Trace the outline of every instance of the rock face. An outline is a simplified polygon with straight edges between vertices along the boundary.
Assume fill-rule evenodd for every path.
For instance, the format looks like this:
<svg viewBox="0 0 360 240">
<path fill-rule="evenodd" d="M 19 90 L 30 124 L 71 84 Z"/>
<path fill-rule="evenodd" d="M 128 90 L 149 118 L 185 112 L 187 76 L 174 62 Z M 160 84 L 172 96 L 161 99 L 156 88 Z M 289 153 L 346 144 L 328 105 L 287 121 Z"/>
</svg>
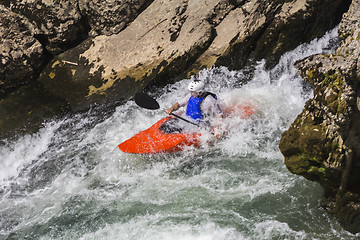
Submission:
<svg viewBox="0 0 360 240">
<path fill-rule="evenodd" d="M 232 69 L 239 69 L 245 66 L 251 70 L 252 62 L 265 58 L 270 66 L 276 63 L 281 55 L 301 43 L 323 35 L 328 30 L 333 28 L 340 20 L 341 15 L 349 5 L 350 0 L 278 0 L 274 1 L 222 0 L 174 0 L 170 1 L 158 0 L 149 1 L 139 0 L 111 0 L 107 1 L 89 0 L 3 0 L 0 4 L 8 13 L 0 21 L 15 24 L 11 27 L 19 29 L 9 38 L 1 39 L 2 52 L 15 59 L 2 60 L 0 71 L 4 77 L 0 81 L 1 89 L 7 89 L 0 102 L 0 113 L 21 116 L 21 112 L 17 113 L 6 110 L 6 97 L 15 92 L 24 95 L 25 99 L 31 98 L 31 92 L 21 86 L 32 81 L 41 73 L 34 86 L 40 86 L 39 92 L 33 89 L 33 94 L 42 92 L 47 96 L 52 95 L 56 99 L 60 99 L 69 107 L 63 108 L 54 107 L 54 117 L 57 109 L 66 109 L 70 111 L 82 111 L 92 106 L 105 104 L 114 105 L 128 99 L 136 92 L 154 83 L 164 83 L 196 74 L 202 69 L 217 66 L 226 66 Z M 41 116 L 44 102 L 40 103 L 28 110 Z M 16 27 L 15 17 L 27 24 Z M 18 127 L 23 127 L 23 121 L 18 121 Z M 27 119 L 26 113 L 22 112 L 22 118 Z M 0 126 L 6 132 L 7 125 Z M 48 118 L 51 114 L 45 114 L 43 118 Z M 42 102 L 42 98 L 34 98 Z M 10 120 L 12 115 L 5 118 Z M 47 63 L 46 69 L 42 68 Z"/>
<path fill-rule="evenodd" d="M 6 1 L 4 5 L 12 11 L 17 13 L 27 18 L 33 25 L 31 30 L 34 37 L 36 37 L 51 54 L 58 54 L 68 49 L 85 38 L 86 30 L 86 25 L 83 21 L 78 5 L 78 0 L 18 0 Z"/>
<path fill-rule="evenodd" d="M 2 99 L 0 103 L 0 136 L 7 137 L 13 137 L 10 133 L 15 132 L 20 134 L 35 131 L 41 127 L 44 119 L 51 118 L 69 112 L 70 109 L 67 103 L 62 99 L 51 94 L 38 82 L 34 81 L 21 87 L 9 94 L 6 99 Z"/>
<path fill-rule="evenodd" d="M 344 227 L 352 232 L 360 232 L 360 104 L 360 54 L 360 0 L 354 0 L 340 23 L 339 34 L 343 39 L 341 46 L 337 49 L 336 54 L 328 55 L 315 55 L 298 62 L 296 66 L 303 78 L 314 86 L 314 98 L 308 101 L 303 111 L 282 137 L 280 144 L 280 149 L 285 157 L 285 164 L 291 172 L 301 175 L 310 180 L 319 182 L 325 191 L 325 198 L 324 203 L 327 209 L 334 212 Z"/>
<path fill-rule="evenodd" d="M 119 33 L 122 30 L 131 22 L 136 18 L 139 13 L 152 3 L 152 0 L 116 0 L 112 1 L 94 0 L 79 0 L 79 7 L 83 15 L 87 16 L 88 22 L 92 30 L 92 35 L 110 35 Z"/>
<path fill-rule="evenodd" d="M 23 17 L 8 10 L 0 5 L 0 33 L 1 37 L 0 42 L 0 99 L 11 89 L 16 88 L 24 84 L 32 81 L 40 71 L 43 63 L 44 65 L 44 60 L 43 49 L 40 43 L 33 36 L 30 30 L 29 22 Z"/>
<path fill-rule="evenodd" d="M 235 69 L 239 69 L 252 62 L 248 59 L 255 61 L 266 58 L 270 64 L 275 63 L 282 54 L 302 42 L 324 34 L 324 30 L 333 27 L 339 19 L 339 12 L 347 6 L 348 1 L 326 1 L 314 0 L 310 1 L 300 0 L 290 2 L 284 1 L 273 1 L 266 3 L 259 1 L 207 0 L 205 4 L 196 0 L 177 0 L 171 1 L 155 0 L 127 27 L 117 34 L 109 36 L 102 35 L 86 41 L 74 48 L 56 57 L 46 68 L 39 80 L 54 94 L 60 96 L 70 103 L 71 107 L 76 110 L 84 109 L 93 104 L 108 103 L 123 99 L 127 99 L 136 92 L 154 82 L 165 82 L 172 78 L 194 74 L 204 68 L 222 65 Z M 66 92 L 58 90 L 67 88 Z M 295 30 L 299 25 L 303 28 Z"/>
<path fill-rule="evenodd" d="M 197 1 L 192 1 L 190 5 L 185 1 L 179 0 L 170 2 L 157 0 L 152 4 L 131 24 L 119 34 L 110 36 L 100 36 L 85 42 L 76 48 L 58 56 L 45 70 L 40 78 L 42 83 L 56 94 L 60 94 L 69 102 L 73 109 L 84 109 L 92 103 L 102 103 L 114 100 L 120 96 L 126 98 L 131 96 L 156 78 L 175 76 L 189 65 L 189 59 L 195 59 L 210 43 L 214 37 L 214 33 L 212 27 L 206 19 L 218 2 L 217 0 L 208 1 L 213 6 L 203 9 L 203 4 Z M 70 88 L 67 86 L 74 86 L 65 93 L 56 91 L 58 89 Z"/>
</svg>

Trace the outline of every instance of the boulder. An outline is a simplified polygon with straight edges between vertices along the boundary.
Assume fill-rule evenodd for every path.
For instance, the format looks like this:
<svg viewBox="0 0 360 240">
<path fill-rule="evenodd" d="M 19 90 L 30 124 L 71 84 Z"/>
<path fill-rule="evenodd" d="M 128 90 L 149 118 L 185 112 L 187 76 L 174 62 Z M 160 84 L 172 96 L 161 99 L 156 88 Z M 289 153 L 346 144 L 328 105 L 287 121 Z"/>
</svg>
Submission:
<svg viewBox="0 0 360 240">
<path fill-rule="evenodd" d="M 283 133 L 280 143 L 280 149 L 285 157 L 285 164 L 291 172 L 301 175 L 310 180 L 319 182 L 324 189 L 325 193 L 324 206 L 336 215 L 344 228 L 354 233 L 360 232 L 360 110 L 359 106 L 360 88 L 359 62 L 360 52 L 360 4 L 360 0 L 353 0 L 348 12 L 344 16 L 340 24 L 339 35 L 343 37 L 341 45 L 333 55 L 317 55 L 309 57 L 296 63 L 297 68 L 304 79 L 314 86 L 314 98 L 308 101 L 304 109 L 287 131 Z"/>
<path fill-rule="evenodd" d="M 126 28 L 118 34 L 109 36 L 102 35 L 84 42 L 79 46 L 56 57 L 42 73 L 40 80 L 51 92 L 66 99 L 74 110 L 79 110 L 87 108 L 92 104 L 107 103 L 128 98 L 145 87 L 153 81 L 173 77 L 179 74 L 207 48 L 214 38 L 214 29 L 208 20 L 211 16 L 213 9 L 219 4 L 218 0 L 207 1 L 207 6 L 198 1 L 190 1 L 178 0 L 170 2 L 156 0 L 144 11 Z"/>
<path fill-rule="evenodd" d="M 51 54 L 56 55 L 76 45 L 87 37 L 87 24 L 84 18 L 81 16 L 77 0 L 34 0 L 30 1 L 24 0 L 14 0 L 12 1 L 5 1 L 4 5 L 10 8 L 10 10 L 19 14 L 27 18 L 33 25 L 32 33 L 43 45 Z"/>
<path fill-rule="evenodd" d="M 79 0 L 79 7 L 82 13 L 87 19 L 92 31 L 91 35 L 110 35 L 119 33 L 122 30 L 131 22 L 137 17 L 139 13 L 143 11 L 146 7 L 152 3 L 152 0 L 116 0 L 112 1 L 94 0 Z"/>
<path fill-rule="evenodd" d="M 246 65 L 265 57 L 269 62 L 275 63 L 283 53 L 296 46 L 301 42 L 323 35 L 326 29 L 332 28 L 339 20 L 341 9 L 347 7 L 348 0 L 326 1 L 314 0 L 310 1 L 300 0 L 290 2 L 284 1 L 272 1 L 268 3 L 261 1 L 250 1 L 211 0 L 203 4 L 195 0 L 176 0 L 169 3 L 159 0 L 155 0 L 126 28 L 117 34 L 109 36 L 102 35 L 86 41 L 74 48 L 56 57 L 47 67 L 40 78 L 41 82 L 53 93 L 67 100 L 74 110 L 85 109 L 94 104 L 110 103 L 127 99 L 150 84 L 162 82 L 166 83 L 170 79 L 188 77 L 192 74 L 197 74 L 200 70 L 214 66 L 225 66 L 235 69 L 240 69 Z M 302 27 L 300 32 L 298 26 Z"/>
<path fill-rule="evenodd" d="M 323 36 L 327 31 L 334 28 L 339 22 L 344 12 L 346 12 L 352 0 L 296 0 L 292 1 L 286 1 L 282 6 L 272 5 L 271 6 L 274 11 L 265 15 L 272 20 L 269 25 L 258 40 L 258 43 L 254 51 L 250 56 L 250 58 L 258 59 L 263 58 L 267 59 L 267 66 L 271 67 L 276 65 L 282 54 L 298 46 L 299 43 L 309 42 L 309 40 Z"/>
<path fill-rule="evenodd" d="M 268 24 L 266 16 L 257 12 L 260 5 L 265 3 L 255 2 L 248 2 L 241 6 L 231 10 L 226 14 L 224 18 L 215 28 L 216 32 L 216 36 L 209 47 L 194 63 L 190 72 L 195 74 L 200 70 L 204 68 L 208 69 L 214 66 L 220 66 L 222 65 L 237 69 L 241 69 L 249 60 L 249 56 L 254 49 L 257 40 Z M 244 44 L 240 47 L 234 50 L 232 43 L 237 40 Z M 234 53 L 234 57 L 230 55 Z"/>
<path fill-rule="evenodd" d="M 231 69 L 240 69 L 246 66 L 262 59 L 266 59 L 266 66 L 270 68 L 276 65 L 282 54 L 294 48 L 300 44 L 322 36 L 330 29 L 336 26 L 340 20 L 343 12 L 346 11 L 351 1 L 347 0 L 295 0 L 293 1 L 250 1 L 240 8 L 242 11 L 235 15 L 229 16 L 235 19 L 231 23 L 237 25 L 237 31 L 228 34 L 234 34 L 232 40 L 220 43 L 225 47 L 221 54 L 214 63 L 216 66 L 221 65 L 227 66 Z M 226 25 L 225 29 L 230 27 L 232 25 Z"/>
<path fill-rule="evenodd" d="M 205 3 L 194 0 L 176 0 L 169 2 L 160 0 L 150 1 L 122 1 L 118 0 L 101 2 L 84 0 L 79 1 L 49 0 L 8 0 L 1 3 L 22 16 L 25 22 L 28 18 L 26 38 L 17 33 L 14 39 L 25 40 L 32 37 L 34 45 L 26 50 L 31 57 L 27 59 L 31 66 L 15 71 L 11 64 L 4 66 L 2 72 L 7 74 L 0 83 L 3 88 L 11 89 L 8 94 L 22 84 L 33 80 L 41 67 L 44 60 L 36 54 L 41 51 L 39 41 L 43 46 L 44 52 L 56 55 L 43 71 L 38 79 L 47 92 L 67 103 L 73 111 L 82 111 L 92 106 L 106 104 L 115 105 L 128 99 L 135 93 L 150 85 L 163 84 L 198 73 L 202 69 L 217 66 L 226 66 L 232 69 L 240 69 L 245 66 L 250 71 L 253 62 L 265 58 L 270 65 L 276 62 L 280 55 L 300 43 L 321 35 L 339 21 L 339 16 L 348 5 L 349 0 L 324 1 L 316 0 L 276 1 L 210 0 Z M 16 60 L 19 67 L 27 61 Z M 94 37 L 87 38 L 91 28 Z M 25 92 L 31 95 L 30 91 Z"/>
<path fill-rule="evenodd" d="M 9 94 L 6 99 L 0 99 L 0 139 L 13 137 L 22 134 L 35 131 L 44 126 L 44 119 L 50 119 L 58 117 L 69 112 L 70 109 L 67 103 L 62 99 L 51 94 L 38 82 L 34 81 L 17 89 Z"/>
<path fill-rule="evenodd" d="M 41 44 L 34 38 L 29 29 L 31 27 L 27 19 L 11 11 L 0 5 L 0 36 L 1 34 L 0 43 L 0 98 L 4 97 L 9 91 L 34 80 L 38 75 L 44 63 L 44 56 Z"/>
</svg>

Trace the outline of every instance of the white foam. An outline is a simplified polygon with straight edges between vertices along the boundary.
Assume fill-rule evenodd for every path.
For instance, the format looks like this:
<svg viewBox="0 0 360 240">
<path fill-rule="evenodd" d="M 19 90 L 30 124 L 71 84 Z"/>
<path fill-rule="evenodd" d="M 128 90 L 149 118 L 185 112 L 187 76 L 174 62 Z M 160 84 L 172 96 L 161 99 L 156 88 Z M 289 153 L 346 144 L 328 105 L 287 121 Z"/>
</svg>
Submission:
<svg viewBox="0 0 360 240">
<path fill-rule="evenodd" d="M 284 237 L 285 236 L 287 236 L 286 239 L 305 239 L 306 235 L 304 231 L 295 231 L 290 228 L 287 223 L 282 222 L 275 220 L 266 220 L 262 222 L 256 223 L 253 231 L 254 233 L 254 239 L 280 239 Z"/>
<path fill-rule="evenodd" d="M 0 183 L 4 184 L 4 180 L 8 179 L 8 178 L 17 176 L 22 168 L 27 165 L 38 159 L 40 155 L 46 151 L 53 140 L 55 130 L 59 127 L 60 123 L 51 122 L 51 123 L 46 124 L 46 126 L 37 133 L 30 135 L 26 135 L 15 142 L 9 142 L 3 146 L 0 147 L 0 162 L 1 166 L 0 171 Z"/>
<path fill-rule="evenodd" d="M 107 239 L 127 240 L 131 239 L 144 240 L 152 240 L 150 239 L 159 240 L 165 239 L 178 240 L 229 240 L 234 239 L 238 240 L 245 239 L 242 235 L 233 228 L 221 227 L 213 223 L 209 222 L 194 224 L 180 224 L 170 220 L 166 220 L 166 216 L 152 215 L 147 215 L 143 217 L 136 219 L 124 224 L 119 224 L 109 225 L 102 229 L 94 233 L 84 235 L 80 240 L 102 239 L 106 240 Z"/>
</svg>

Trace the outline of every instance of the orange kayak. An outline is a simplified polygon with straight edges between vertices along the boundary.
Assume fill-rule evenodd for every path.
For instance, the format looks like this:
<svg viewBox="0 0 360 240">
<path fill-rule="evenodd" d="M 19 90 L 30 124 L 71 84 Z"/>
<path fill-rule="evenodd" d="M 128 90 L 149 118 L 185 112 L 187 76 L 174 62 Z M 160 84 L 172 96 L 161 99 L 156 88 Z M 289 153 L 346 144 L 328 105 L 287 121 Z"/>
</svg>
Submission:
<svg viewBox="0 0 360 240">
<path fill-rule="evenodd" d="M 198 147 L 200 144 L 200 133 L 188 133 L 184 132 L 180 129 L 176 129 L 176 125 L 171 124 L 178 119 L 171 117 L 167 117 L 160 120 L 146 130 L 142 131 L 118 145 L 120 150 L 127 153 L 144 154 L 149 154 L 165 152 L 170 153 L 181 151 L 187 146 L 191 146 Z M 238 116 L 245 119 L 256 113 L 255 108 L 252 104 L 244 103 L 246 104 L 237 105 L 225 108 L 223 111 L 225 117 Z"/>
<path fill-rule="evenodd" d="M 238 116 L 244 119 L 245 119 L 256 113 L 256 108 L 253 104 L 249 103 L 241 103 L 243 104 L 239 104 L 227 107 L 223 109 L 224 117 Z"/>
<path fill-rule="evenodd" d="M 202 135 L 198 133 L 182 133 L 180 129 L 173 128 L 169 130 L 169 128 L 165 127 L 165 123 L 174 118 L 170 117 L 165 118 L 160 120 L 153 125 L 149 128 L 145 130 L 140 132 L 129 139 L 118 145 L 119 149 L 124 152 L 128 153 L 145 154 L 165 152 L 170 153 L 175 152 L 182 151 L 185 146 L 192 146 L 196 147 L 200 144 L 199 137 Z"/>
</svg>

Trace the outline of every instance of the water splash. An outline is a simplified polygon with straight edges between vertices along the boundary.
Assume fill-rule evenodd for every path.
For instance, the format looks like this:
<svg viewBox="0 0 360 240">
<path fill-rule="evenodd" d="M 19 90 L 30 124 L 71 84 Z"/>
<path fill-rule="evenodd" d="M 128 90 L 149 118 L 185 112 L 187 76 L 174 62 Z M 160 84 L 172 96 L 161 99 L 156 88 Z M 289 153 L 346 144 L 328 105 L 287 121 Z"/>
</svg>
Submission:
<svg viewBox="0 0 360 240">
<path fill-rule="evenodd" d="M 337 28 L 323 37 L 285 54 L 274 69 L 266 70 L 263 61 L 259 62 L 253 77 L 241 71 L 230 71 L 224 67 L 201 71 L 198 77 L 208 82 L 209 90 L 218 94 L 221 104 L 225 106 L 249 102 L 257 108 L 257 114 L 247 119 L 236 117 L 225 119 L 225 124 L 232 129 L 227 138 L 213 145 L 205 145 L 197 149 L 191 147 L 180 153 L 143 156 L 122 153 L 116 147 L 119 143 L 151 125 L 165 116 L 163 111 L 150 111 L 138 108 L 132 100 L 117 108 L 111 116 L 101 120 L 94 111 L 50 123 L 37 134 L 25 136 L 15 142 L 9 142 L 0 147 L 0 160 L 3 167 L 0 172 L 0 237 L 12 239 L 28 238 L 33 239 L 273 239 L 277 238 L 296 239 L 354 239 L 358 237 L 345 232 L 331 216 L 327 216 L 319 206 L 322 193 L 321 187 L 289 173 L 283 164 L 283 159 L 277 147 L 282 132 L 286 130 L 312 94 L 312 90 L 299 76 L 293 66 L 294 61 L 309 55 L 329 50 L 330 40 L 336 38 Z M 170 106 L 187 93 L 186 87 L 190 79 L 185 79 L 159 90 L 155 95 L 163 108 Z"/>
</svg>

